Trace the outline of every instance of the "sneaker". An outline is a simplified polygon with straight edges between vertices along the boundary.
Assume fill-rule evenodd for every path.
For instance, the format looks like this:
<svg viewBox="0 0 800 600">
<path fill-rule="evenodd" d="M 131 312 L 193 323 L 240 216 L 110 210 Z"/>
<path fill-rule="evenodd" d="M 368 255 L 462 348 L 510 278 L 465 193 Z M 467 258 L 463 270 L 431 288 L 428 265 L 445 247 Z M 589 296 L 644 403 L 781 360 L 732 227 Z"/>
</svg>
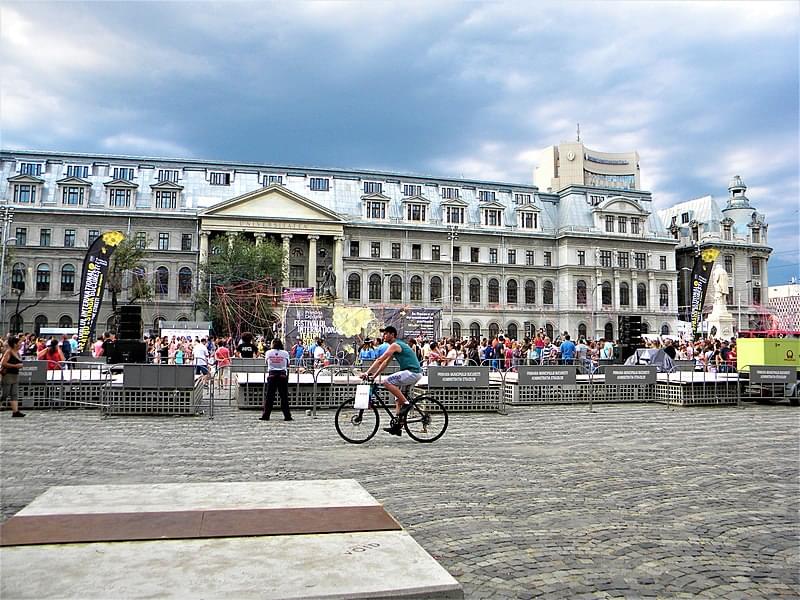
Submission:
<svg viewBox="0 0 800 600">
<path fill-rule="evenodd" d="M 17 412 L 12 412 L 12 414 L 11 416 L 16 418 L 17 417 L 23 417 L 27 416 L 23 413 L 19 411 L 15 411 Z"/>
<path fill-rule="evenodd" d="M 387 428 L 384 428 L 384 431 L 393 435 L 397 436 L 401 436 L 402 429 L 399 425 L 395 425 Z"/>
<path fill-rule="evenodd" d="M 289 417 L 285 417 L 284 420 L 285 421 L 292 421 L 294 420 L 290 415 Z"/>
<path fill-rule="evenodd" d="M 258 419 L 264 421 L 268 421 L 270 420 L 270 416 L 264 415 L 263 415 Z"/>
</svg>

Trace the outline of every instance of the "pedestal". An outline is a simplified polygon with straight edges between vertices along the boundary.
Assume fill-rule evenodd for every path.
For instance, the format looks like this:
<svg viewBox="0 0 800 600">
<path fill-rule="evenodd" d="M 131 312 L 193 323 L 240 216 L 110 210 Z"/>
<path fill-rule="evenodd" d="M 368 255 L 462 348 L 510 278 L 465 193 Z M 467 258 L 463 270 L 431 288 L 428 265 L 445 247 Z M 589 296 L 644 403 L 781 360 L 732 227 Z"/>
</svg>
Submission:
<svg viewBox="0 0 800 600">
<path fill-rule="evenodd" d="M 716 338 L 730 338 L 734 336 L 734 325 L 735 321 L 733 316 L 725 305 L 715 304 L 710 315 L 707 319 L 709 335 Z"/>
</svg>

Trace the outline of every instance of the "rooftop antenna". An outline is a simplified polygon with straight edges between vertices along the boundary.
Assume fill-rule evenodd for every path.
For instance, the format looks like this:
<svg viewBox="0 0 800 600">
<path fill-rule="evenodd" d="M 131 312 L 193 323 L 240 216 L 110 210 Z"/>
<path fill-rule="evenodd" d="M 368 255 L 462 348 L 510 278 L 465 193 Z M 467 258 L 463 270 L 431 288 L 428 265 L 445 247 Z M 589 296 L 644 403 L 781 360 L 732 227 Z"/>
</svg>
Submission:
<svg viewBox="0 0 800 600">
<path fill-rule="evenodd" d="M 577 142 L 580 142 L 580 125 L 578 121 L 577 126 Z"/>
</svg>

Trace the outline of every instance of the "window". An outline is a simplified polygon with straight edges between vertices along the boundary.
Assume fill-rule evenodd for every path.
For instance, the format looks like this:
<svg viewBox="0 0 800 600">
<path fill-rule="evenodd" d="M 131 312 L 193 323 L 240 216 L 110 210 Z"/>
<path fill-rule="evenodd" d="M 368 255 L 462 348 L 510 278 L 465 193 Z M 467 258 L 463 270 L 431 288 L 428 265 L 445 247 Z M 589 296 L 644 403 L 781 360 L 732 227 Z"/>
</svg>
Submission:
<svg viewBox="0 0 800 600">
<path fill-rule="evenodd" d="M 627 233 L 627 217 L 619 216 L 617 222 L 618 232 L 621 233 Z"/>
<path fill-rule="evenodd" d="M 10 319 L 10 332 L 16 334 L 22 332 L 23 326 L 23 321 L 22 317 L 18 314 L 13 314 Z"/>
<path fill-rule="evenodd" d="M 75 247 L 76 235 L 76 229 L 65 229 L 64 238 L 64 247 Z"/>
<path fill-rule="evenodd" d="M 533 250 L 526 250 L 526 265 L 531 266 L 535 264 L 535 255 Z"/>
<path fill-rule="evenodd" d="M 422 186 L 415 184 L 403 184 L 403 196 L 408 197 L 417 196 L 422 194 Z"/>
<path fill-rule="evenodd" d="M 155 208 L 158 209 L 169 210 L 173 210 L 177 208 L 177 190 L 156 190 L 155 196 L 156 204 Z"/>
<path fill-rule="evenodd" d="M 693 241 L 698 241 L 699 239 L 699 226 L 695 225 L 691 227 L 691 237 Z"/>
<path fill-rule="evenodd" d="M 66 169 L 66 176 L 71 177 L 84 178 L 88 176 L 88 166 L 80 165 L 68 165 Z"/>
<path fill-rule="evenodd" d="M 538 213 L 529 211 L 526 211 L 519 213 L 520 223 L 520 227 L 524 229 L 538 229 Z"/>
<path fill-rule="evenodd" d="M 130 206 L 131 198 L 132 194 L 130 189 L 118 188 L 109 188 L 109 206 L 112 207 L 125 208 Z"/>
<path fill-rule="evenodd" d="M 391 250 L 391 255 L 393 259 L 400 259 L 401 257 L 401 247 L 400 243 L 392 243 Z"/>
<path fill-rule="evenodd" d="M 431 248 L 431 260 L 437 261 L 441 260 L 441 250 L 439 245 L 432 245 Z"/>
<path fill-rule="evenodd" d="M 156 270 L 155 277 L 155 294 L 163 296 L 168 294 L 169 282 L 169 273 L 167 267 L 161 266 Z"/>
<path fill-rule="evenodd" d="M 416 276 L 412 276 L 410 283 L 410 300 L 418 302 L 422 301 L 422 277 L 414 275 Z"/>
<path fill-rule="evenodd" d="M 511 265 L 515 265 L 516 263 L 516 250 L 514 249 L 509 249 L 507 252 L 507 264 Z"/>
<path fill-rule="evenodd" d="M 137 249 L 147 249 L 147 237 L 146 232 L 140 232 L 135 233 L 135 245 Z"/>
<path fill-rule="evenodd" d="M 751 257 L 751 275 L 757 276 L 761 274 L 761 260 L 755 257 Z"/>
<path fill-rule="evenodd" d="M 546 250 L 543 254 L 544 266 L 552 266 L 552 253 Z"/>
<path fill-rule="evenodd" d="M 480 249 L 476 247 L 471 247 L 470 250 L 470 262 L 474 263 L 478 263 L 479 261 L 479 257 Z"/>
<path fill-rule="evenodd" d="M 222 172 L 210 172 L 209 175 L 209 181 L 210 185 L 223 185 L 225 186 L 230 185 L 230 173 Z"/>
<path fill-rule="evenodd" d="M 640 234 L 640 222 L 638 218 L 632 217 L 630 220 L 631 235 L 632 234 L 636 235 Z"/>
<path fill-rule="evenodd" d="M 36 292 L 45 292 L 49 291 L 50 287 L 50 269 L 48 265 L 44 264 L 40 264 L 37 268 L 36 275 Z"/>
<path fill-rule="evenodd" d="M 496 200 L 496 192 L 494 191 L 480 190 L 478 193 L 480 203 L 481 202 L 492 202 Z"/>
<path fill-rule="evenodd" d="M 452 324 L 451 322 L 451 336 L 457 339 L 461 339 L 462 335 L 461 326 L 461 324 L 457 322 L 453 322 Z"/>
<path fill-rule="evenodd" d="M 82 205 L 84 198 L 84 186 L 65 186 L 62 191 L 62 204 L 67 205 Z"/>
<path fill-rule="evenodd" d="M 304 265 L 292 264 L 289 268 L 289 279 L 290 287 L 305 287 L 306 283 L 306 279 L 305 275 L 306 273 Z"/>
<path fill-rule="evenodd" d="M 461 278 L 455 276 L 452 280 L 452 292 L 451 294 L 453 303 L 462 303 L 462 285 Z"/>
<path fill-rule="evenodd" d="M 453 246 L 453 261 L 456 262 L 460 262 L 461 258 L 461 248 L 457 246 Z"/>
<path fill-rule="evenodd" d="M 497 248 L 490 248 L 489 251 L 489 260 L 490 264 L 497 264 L 498 262 L 498 253 Z"/>
<path fill-rule="evenodd" d="M 618 254 L 618 264 L 619 268 L 626 269 L 630 267 L 630 252 L 624 252 L 620 251 Z"/>
<path fill-rule="evenodd" d="M 351 240 L 350 243 L 349 257 L 359 257 L 360 253 L 360 246 L 359 241 Z"/>
<path fill-rule="evenodd" d="M 381 201 L 368 201 L 366 204 L 366 217 L 369 219 L 375 219 L 384 220 L 386 217 L 386 203 Z"/>
<path fill-rule="evenodd" d="M 169 233 L 165 232 L 160 232 L 158 240 L 158 250 L 169 250 Z"/>
<path fill-rule="evenodd" d="M 446 222 L 449 224 L 464 224 L 464 208 L 455 206 L 446 206 Z"/>
<path fill-rule="evenodd" d="M 21 263 L 15 263 L 12 269 L 11 288 L 19 291 L 24 293 L 26 285 L 25 265 Z"/>
<path fill-rule="evenodd" d="M 192 251 L 192 234 L 188 234 L 184 233 L 181 239 L 181 251 Z"/>
<path fill-rule="evenodd" d="M 723 240 L 730 241 L 732 238 L 732 232 L 731 225 L 728 224 L 723 226 Z"/>
<path fill-rule="evenodd" d="M 365 181 L 363 186 L 364 194 L 381 194 L 383 190 L 382 189 L 382 182 L 375 182 Z"/>
<path fill-rule="evenodd" d="M 469 301 L 472 303 L 476 303 L 480 302 L 481 288 L 481 284 L 478 278 L 472 278 L 469 283 Z"/>
<path fill-rule="evenodd" d="M 191 269 L 187 267 L 184 267 L 179 270 L 178 279 L 178 294 L 184 296 L 192 294 L 192 273 Z"/>
<path fill-rule="evenodd" d="M 543 291 L 542 289 L 543 297 L 543 304 L 548 305 L 553 305 L 554 291 L 553 283 L 547 279 L 543 284 Z"/>
<path fill-rule="evenodd" d="M 484 225 L 489 226 L 502 226 L 502 211 L 495 209 L 487 209 L 483 211 L 484 213 Z"/>
<path fill-rule="evenodd" d="M 525 284 L 525 305 L 536 305 L 536 282 L 532 280 L 528 280 Z"/>
<path fill-rule="evenodd" d="M 370 249 L 370 254 L 371 258 L 380 258 L 381 252 L 381 246 L 380 242 L 371 242 Z"/>
<path fill-rule="evenodd" d="M 531 194 L 523 193 L 514 193 L 514 204 L 528 204 L 532 202 L 532 198 Z"/>
<path fill-rule="evenodd" d="M 361 279 L 359 275 L 355 273 L 349 274 L 347 288 L 348 300 L 360 301 L 361 295 Z"/>
<path fill-rule="evenodd" d="M 50 246 L 51 242 L 51 229 L 46 228 L 40 230 L 40 246 Z"/>
<path fill-rule="evenodd" d="M 621 282 L 619 290 L 619 300 L 620 306 L 630 306 L 630 290 L 629 286 L 627 282 Z"/>
<path fill-rule="evenodd" d="M 20 168 L 19 173 L 22 175 L 40 176 L 42 172 L 42 163 L 20 163 Z"/>
<path fill-rule="evenodd" d="M 73 292 L 75 285 L 75 266 L 68 264 L 62 267 L 61 274 L 61 292 Z"/>
<path fill-rule="evenodd" d="M 587 305 L 587 288 L 585 280 L 578 280 L 576 287 L 576 301 L 577 305 Z"/>
<path fill-rule="evenodd" d="M 128 180 L 132 180 L 134 177 L 134 169 L 127 167 L 114 167 L 112 173 L 112 179 L 117 180 L 117 179 Z"/>
<path fill-rule="evenodd" d="M 667 257 L 662 255 L 659 259 L 659 266 L 660 270 L 664 271 L 667 270 Z"/>
<path fill-rule="evenodd" d="M 610 306 L 612 303 L 612 289 L 610 281 L 604 281 L 601 286 L 601 301 L 603 306 Z"/>
<path fill-rule="evenodd" d="M 459 199 L 459 189 L 454 187 L 441 187 L 440 189 L 441 197 L 444 199 Z"/>
<path fill-rule="evenodd" d="M 761 303 L 761 288 L 759 287 L 753 287 L 752 292 L 753 304 L 760 305 Z"/>
<path fill-rule="evenodd" d="M 426 219 L 426 205 L 422 204 L 412 203 L 408 203 L 406 209 L 406 219 L 409 221 L 424 222 Z"/>
<path fill-rule="evenodd" d="M 590 195 L 589 200 L 590 198 L 590 205 L 595 206 L 596 206 L 603 202 L 605 198 L 603 195 Z"/>
<path fill-rule="evenodd" d="M 637 307 L 647 307 L 647 289 L 645 283 L 637 283 Z"/>
<path fill-rule="evenodd" d="M 88 245 L 91 246 L 94 242 L 100 235 L 100 234 L 99 230 L 91 229 L 89 230 L 88 231 Z"/>
<path fill-rule="evenodd" d="M 160 169 L 158 172 L 157 181 L 162 182 L 168 181 L 171 182 L 177 182 L 179 175 L 179 171 L 170 169 Z"/>
<path fill-rule="evenodd" d="M 685 212 L 681 214 L 681 223 L 684 224 L 688 224 L 690 220 L 690 216 L 688 212 Z"/>
<path fill-rule="evenodd" d="M 605 219 L 605 231 L 608 232 L 614 232 L 614 222 L 615 220 L 613 216 L 609 215 L 607 215 Z"/>
<path fill-rule="evenodd" d="M 608 321 L 604 327 L 604 339 L 609 340 L 613 340 L 613 324 L 609 322 Z"/>
<path fill-rule="evenodd" d="M 48 326 L 48 318 L 44 315 L 38 315 L 34 320 L 34 333 L 38 336 L 40 333 L 41 328 Z"/>
<path fill-rule="evenodd" d="M 382 301 L 382 280 L 381 276 L 377 274 L 372 274 L 369 279 L 369 300 L 371 301 L 378 302 Z"/>
<path fill-rule="evenodd" d="M 402 300 L 402 278 L 398 275 L 392 275 L 390 278 L 390 301 L 394 301 L 398 302 Z"/>
<path fill-rule="evenodd" d="M 412 244 L 412 260 L 420 260 L 421 258 L 421 244 Z"/>
<path fill-rule="evenodd" d="M 430 281 L 430 297 L 431 301 L 442 301 L 442 279 L 437 276 L 433 276 Z"/>
<path fill-rule="evenodd" d="M 283 185 L 283 175 L 271 174 L 265 174 L 263 181 L 264 186 L 273 185 L 277 184 L 278 185 Z"/>
<path fill-rule="evenodd" d="M 578 338 L 584 341 L 587 337 L 587 328 L 586 324 L 582 323 L 580 323 L 578 327 Z"/>
<path fill-rule="evenodd" d="M 314 177 L 309 178 L 310 191 L 323 191 L 327 192 L 330 188 L 330 181 L 328 178 Z"/>
<path fill-rule="evenodd" d="M 471 337 L 477 340 L 480 339 L 481 333 L 481 328 L 480 324 L 476 322 L 472 322 L 469 327 L 469 333 Z"/>
<path fill-rule="evenodd" d="M 577 250 L 578 265 L 583 266 L 587 263 L 585 261 L 586 255 L 584 250 L 583 250 Z"/>
<path fill-rule="evenodd" d="M 73 326 L 73 322 L 72 318 L 68 315 L 62 315 L 64 316 L 60 317 L 58 326 L 61 327 L 65 328 L 69 328 Z"/>
<path fill-rule="evenodd" d="M 17 247 L 21 247 L 27 244 L 27 227 L 17 227 L 16 230 L 15 241 Z"/>
<path fill-rule="evenodd" d="M 36 186 L 28 184 L 16 184 L 13 186 L 14 202 L 19 203 L 35 203 L 36 195 Z"/>
<path fill-rule="evenodd" d="M 642 270 L 646 269 L 646 254 L 644 253 L 637 252 L 634 254 L 635 262 L 635 268 L 638 270 Z"/>
<path fill-rule="evenodd" d="M 500 302 L 499 293 L 499 283 L 497 279 L 491 278 L 488 282 L 488 302 L 491 304 L 496 304 Z"/>
<path fill-rule="evenodd" d="M 724 265 L 725 271 L 730 275 L 734 274 L 733 273 L 733 256 L 731 255 L 725 255 L 724 258 Z"/>
<path fill-rule="evenodd" d="M 659 306 L 662 308 L 667 308 L 669 305 L 669 287 L 665 284 L 661 284 L 659 288 Z"/>
<path fill-rule="evenodd" d="M 760 243 L 760 229 L 758 228 L 753 228 L 751 231 L 752 243 Z"/>
<path fill-rule="evenodd" d="M 518 285 L 516 280 L 511 279 L 507 282 L 506 289 L 506 303 L 512 305 L 517 304 L 518 300 Z"/>
</svg>

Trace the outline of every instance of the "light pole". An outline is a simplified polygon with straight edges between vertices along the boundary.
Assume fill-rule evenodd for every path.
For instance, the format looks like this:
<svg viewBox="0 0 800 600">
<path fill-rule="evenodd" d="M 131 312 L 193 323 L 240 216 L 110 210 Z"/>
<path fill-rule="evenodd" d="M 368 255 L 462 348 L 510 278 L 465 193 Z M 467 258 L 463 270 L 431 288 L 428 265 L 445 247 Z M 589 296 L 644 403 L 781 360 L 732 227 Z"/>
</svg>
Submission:
<svg viewBox="0 0 800 600">
<path fill-rule="evenodd" d="M 8 241 L 8 231 L 10 224 L 13 220 L 15 210 L 13 206 L 4 205 L 0 205 L 0 219 L 3 223 L 2 232 L 2 251 L 0 259 L 0 332 L 5 332 L 5 315 L 4 311 L 5 289 L 5 270 L 6 250 Z"/>
<path fill-rule="evenodd" d="M 453 337 L 453 316 L 454 304 L 453 291 L 454 269 L 454 243 L 458 238 L 458 225 L 448 225 L 448 239 L 450 242 L 450 280 L 449 284 L 450 296 L 450 336 Z"/>
<path fill-rule="evenodd" d="M 590 341 L 593 341 L 595 339 L 597 330 L 595 320 L 595 313 L 596 297 L 597 293 L 596 290 L 603 285 L 602 282 L 596 282 L 592 289 L 591 319 L 591 326 L 592 328 Z"/>
</svg>

